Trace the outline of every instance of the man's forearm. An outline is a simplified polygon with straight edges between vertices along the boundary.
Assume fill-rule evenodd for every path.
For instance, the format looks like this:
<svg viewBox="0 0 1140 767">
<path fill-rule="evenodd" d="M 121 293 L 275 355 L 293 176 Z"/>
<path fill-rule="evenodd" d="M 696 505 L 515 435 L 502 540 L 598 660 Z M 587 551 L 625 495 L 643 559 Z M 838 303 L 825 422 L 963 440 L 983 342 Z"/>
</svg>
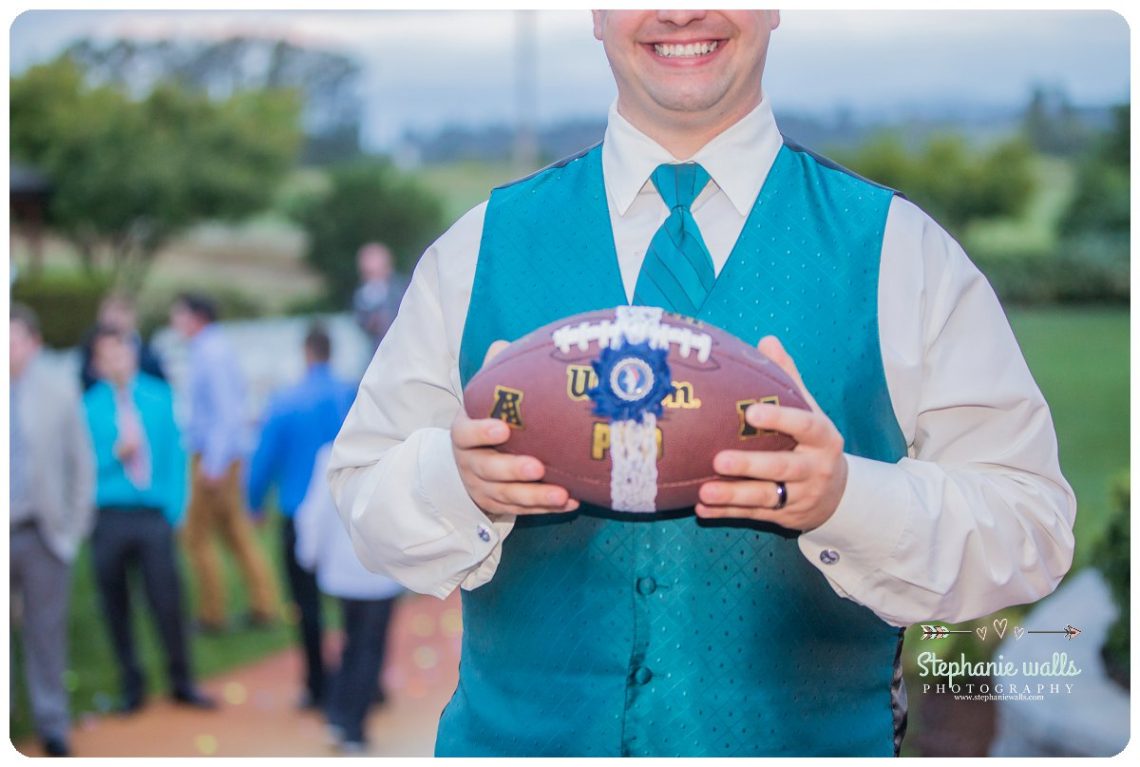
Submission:
<svg viewBox="0 0 1140 767">
<path fill-rule="evenodd" d="M 1052 592 L 1072 562 L 1075 503 L 1071 490 L 1043 477 L 1000 467 L 965 466 L 949 468 L 930 462 L 905 459 L 895 465 L 849 457 L 849 482 L 843 503 L 827 523 L 800 537 L 800 550 L 825 576 L 838 593 L 864 605 L 895 626 L 928 620 L 967 621 L 1012 605 L 1033 602 Z"/>
<path fill-rule="evenodd" d="M 362 563 L 369 569 L 387 575 L 413 591 L 444 598 L 460 585 L 471 589 L 489 580 L 497 567 L 502 541 L 513 525 L 513 518 L 490 519 L 472 502 L 462 484 L 452 455 L 448 430 L 440 428 L 427 428 L 414 431 L 405 441 L 386 448 L 372 464 L 334 468 L 329 473 L 330 486 L 340 514 Z M 335 451 L 350 452 L 345 445 L 360 436 L 349 425 L 338 439 Z"/>
</svg>

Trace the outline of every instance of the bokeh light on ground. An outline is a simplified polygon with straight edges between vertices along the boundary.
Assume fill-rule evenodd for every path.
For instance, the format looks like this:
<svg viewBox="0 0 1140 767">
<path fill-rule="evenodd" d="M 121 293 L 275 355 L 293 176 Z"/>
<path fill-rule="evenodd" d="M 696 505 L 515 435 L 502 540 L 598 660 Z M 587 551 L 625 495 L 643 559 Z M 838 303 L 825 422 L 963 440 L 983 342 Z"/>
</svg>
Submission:
<svg viewBox="0 0 1140 767">
<path fill-rule="evenodd" d="M 235 705 L 242 705 L 247 699 L 247 690 L 243 684 L 236 682 L 231 682 L 226 684 L 223 690 L 223 697 L 228 704 Z"/>
<path fill-rule="evenodd" d="M 426 645 L 421 645 L 414 650 L 413 655 L 413 661 L 416 666 L 421 669 L 426 670 L 434 668 L 437 664 L 439 660 L 437 651 L 433 647 Z"/>
<path fill-rule="evenodd" d="M 195 746 L 199 753 L 203 755 L 210 756 L 216 753 L 218 749 L 218 742 L 216 736 L 209 734 L 201 734 L 195 737 Z"/>
<path fill-rule="evenodd" d="M 461 611 L 456 609 L 448 609 L 443 612 L 440 617 L 440 627 L 441 633 L 445 636 L 452 637 L 461 635 L 462 631 L 462 620 Z"/>
</svg>

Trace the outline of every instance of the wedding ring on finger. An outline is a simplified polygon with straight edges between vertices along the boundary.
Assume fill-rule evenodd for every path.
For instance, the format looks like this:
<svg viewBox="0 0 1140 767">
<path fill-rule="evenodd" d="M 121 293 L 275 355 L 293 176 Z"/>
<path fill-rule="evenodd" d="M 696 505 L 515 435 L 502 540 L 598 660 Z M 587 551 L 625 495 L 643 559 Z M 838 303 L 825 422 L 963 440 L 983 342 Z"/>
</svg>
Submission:
<svg viewBox="0 0 1140 767">
<path fill-rule="evenodd" d="M 775 486 L 777 497 L 777 504 L 771 508 L 774 510 L 781 510 L 787 505 L 788 496 L 786 486 L 784 482 L 780 481 L 776 481 Z"/>
</svg>

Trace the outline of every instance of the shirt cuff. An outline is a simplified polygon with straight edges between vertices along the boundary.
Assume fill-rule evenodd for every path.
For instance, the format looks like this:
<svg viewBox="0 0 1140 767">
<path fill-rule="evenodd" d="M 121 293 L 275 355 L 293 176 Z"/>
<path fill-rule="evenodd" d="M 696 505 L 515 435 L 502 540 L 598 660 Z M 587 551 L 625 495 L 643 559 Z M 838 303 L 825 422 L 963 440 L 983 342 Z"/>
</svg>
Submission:
<svg viewBox="0 0 1140 767">
<path fill-rule="evenodd" d="M 798 539 L 800 550 L 808 560 L 823 573 L 838 594 L 847 598 L 868 575 L 877 570 L 892 557 L 904 533 L 906 519 L 907 493 L 906 479 L 896 465 L 846 454 L 848 469 L 845 491 L 833 515 L 819 527 L 801 534 Z"/>
<path fill-rule="evenodd" d="M 432 593 L 443 599 L 459 585 L 469 591 L 489 581 L 497 569 L 501 552 L 501 543 L 513 527 L 515 515 L 488 515 L 472 501 L 463 483 L 455 460 L 449 430 L 440 430 L 429 436 L 428 459 L 421 462 L 422 495 L 428 498 L 438 516 L 448 524 L 460 539 L 458 547 L 470 553 L 471 568 L 450 577 Z"/>
</svg>

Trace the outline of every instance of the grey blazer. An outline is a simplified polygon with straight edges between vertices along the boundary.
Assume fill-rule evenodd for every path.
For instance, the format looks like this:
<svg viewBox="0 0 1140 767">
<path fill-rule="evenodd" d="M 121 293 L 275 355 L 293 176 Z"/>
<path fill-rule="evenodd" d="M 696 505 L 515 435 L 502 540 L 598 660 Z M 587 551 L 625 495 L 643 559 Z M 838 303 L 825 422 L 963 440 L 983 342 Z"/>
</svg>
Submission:
<svg viewBox="0 0 1140 767">
<path fill-rule="evenodd" d="M 29 491 L 40 531 L 49 549 L 65 563 L 73 560 L 82 541 L 88 533 L 93 519 L 95 470 L 93 448 L 77 388 L 69 378 L 54 374 L 37 358 L 25 371 L 18 412 L 11 417 L 19 420 L 29 457 Z"/>
</svg>

